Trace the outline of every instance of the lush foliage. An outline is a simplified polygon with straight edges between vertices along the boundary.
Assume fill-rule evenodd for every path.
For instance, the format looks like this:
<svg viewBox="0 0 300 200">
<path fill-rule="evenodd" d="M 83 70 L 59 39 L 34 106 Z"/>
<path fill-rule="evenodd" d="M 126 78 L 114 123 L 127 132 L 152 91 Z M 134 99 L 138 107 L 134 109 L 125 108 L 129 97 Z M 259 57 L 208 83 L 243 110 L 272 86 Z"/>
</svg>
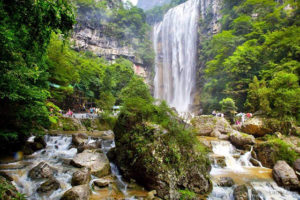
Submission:
<svg viewBox="0 0 300 200">
<path fill-rule="evenodd" d="M 171 0 L 170 3 L 166 4 L 165 4 L 162 6 L 157 6 L 147 11 L 146 10 L 147 21 L 149 24 L 153 24 L 162 20 L 165 13 L 170 9 L 178 5 L 187 1 L 188 0 Z"/>
<path fill-rule="evenodd" d="M 101 27 L 106 37 L 115 39 L 119 41 L 120 45 L 128 45 L 137 51 L 136 56 L 142 60 L 144 64 L 151 67 L 154 61 L 154 52 L 152 48 L 152 44 L 149 39 L 151 30 L 150 26 L 146 22 L 146 16 L 143 10 L 129 3 L 124 4 L 106 0 L 103 0 L 99 2 L 94 0 L 84 1 L 86 0 L 76 0 L 79 6 L 78 11 L 78 20 L 79 26 L 81 23 L 85 24 L 88 22 L 92 24 L 96 27 Z"/>
<path fill-rule="evenodd" d="M 77 52 L 71 49 L 68 41 L 63 42 L 58 36 L 52 34 L 52 39 L 48 51 L 48 62 L 51 85 L 51 99 L 62 108 L 67 109 L 75 104 L 81 104 L 84 102 L 94 102 L 101 108 L 108 111 L 116 102 L 120 103 L 119 93 L 125 85 L 126 86 L 134 75 L 132 64 L 130 61 L 121 58 L 116 60 L 115 64 L 108 64 L 105 60 L 98 57 L 89 52 Z"/>
<path fill-rule="evenodd" d="M 242 1 L 226 1 L 222 21 L 222 32 L 212 37 L 211 40 L 202 42 L 203 54 L 200 59 L 207 66 L 205 70 L 205 84 L 202 89 L 202 103 L 205 112 L 209 112 L 213 109 L 219 108 L 218 102 L 223 98 L 230 97 L 236 101 L 238 109 L 244 111 L 249 110 L 253 112 L 260 110 L 264 111 L 265 114 L 276 117 L 295 117 L 299 116 L 300 109 L 299 92 L 299 69 L 300 65 L 299 54 L 300 45 L 299 30 L 299 1 L 285 1 L 282 3 L 271 0 L 260 1 L 256 0 L 244 0 Z"/>
<path fill-rule="evenodd" d="M 49 94 L 47 90 L 48 86 L 45 59 L 47 47 L 50 40 L 50 36 L 53 31 L 66 35 L 74 23 L 74 16 L 73 9 L 70 5 L 67 0 L 61 1 L 48 1 L 44 0 L 36 1 L 32 0 L 24 1 L 10 0 L 12 1 L 0 1 L 0 16 L 1 21 L 0 30 L 0 56 L 1 60 L 0 65 L 0 97 L 1 101 L 0 110 L 0 124 L 1 128 L 0 133 L 1 144 L 5 138 L 10 137 L 16 138 L 18 133 L 28 133 L 33 126 L 45 125 L 48 121 L 48 112 L 45 106 L 45 101 Z"/>
</svg>

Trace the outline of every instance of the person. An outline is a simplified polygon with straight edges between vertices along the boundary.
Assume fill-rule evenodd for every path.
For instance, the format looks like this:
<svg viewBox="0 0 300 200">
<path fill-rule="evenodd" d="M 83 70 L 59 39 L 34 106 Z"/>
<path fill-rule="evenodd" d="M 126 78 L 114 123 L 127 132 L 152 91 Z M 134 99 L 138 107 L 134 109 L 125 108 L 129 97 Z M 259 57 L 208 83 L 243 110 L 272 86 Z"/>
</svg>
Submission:
<svg viewBox="0 0 300 200">
<path fill-rule="evenodd" d="M 248 113 L 246 114 L 247 118 L 251 118 L 252 117 L 252 113 Z"/>
<path fill-rule="evenodd" d="M 212 115 L 215 116 L 216 116 L 216 112 L 217 111 L 213 110 Z"/>
</svg>

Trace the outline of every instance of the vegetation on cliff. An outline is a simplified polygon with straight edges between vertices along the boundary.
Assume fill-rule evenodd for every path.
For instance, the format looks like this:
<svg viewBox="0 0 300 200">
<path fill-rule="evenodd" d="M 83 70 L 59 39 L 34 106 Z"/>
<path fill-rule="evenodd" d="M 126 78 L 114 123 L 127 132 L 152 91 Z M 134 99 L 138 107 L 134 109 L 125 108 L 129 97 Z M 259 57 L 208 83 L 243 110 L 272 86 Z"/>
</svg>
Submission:
<svg viewBox="0 0 300 200">
<path fill-rule="evenodd" d="M 116 148 L 113 156 L 117 164 L 126 178 L 133 178 L 149 189 L 156 189 L 160 197 L 174 199 L 179 198 L 181 194 L 179 189 L 186 189 L 201 194 L 209 192 L 211 188 L 209 177 L 210 164 L 208 159 L 206 150 L 197 140 L 190 130 L 186 129 L 185 125 L 167 105 L 163 102 L 158 105 L 154 105 L 154 100 L 151 96 L 148 88 L 141 79 L 135 78 L 122 90 L 121 94 L 123 101 L 123 107 L 114 129 L 116 141 Z"/>
<path fill-rule="evenodd" d="M 282 118 L 297 118 L 299 122 L 300 102 L 298 96 L 300 96 L 299 77 L 299 67 L 300 65 L 299 54 L 300 43 L 298 34 L 300 30 L 299 27 L 299 1 L 279 1 L 267 0 L 263 1 L 253 0 L 245 0 L 241 1 L 225 1 L 224 5 L 222 23 L 222 31 L 211 38 L 210 40 L 202 41 L 202 53 L 199 61 L 207 66 L 204 70 L 205 80 L 202 82 L 206 84 L 202 87 L 202 105 L 206 113 L 210 112 L 214 109 L 219 109 L 218 103 L 222 98 L 231 97 L 236 101 L 239 110 L 247 110 L 253 112 L 261 110 L 266 114 L 270 116 Z"/>
</svg>

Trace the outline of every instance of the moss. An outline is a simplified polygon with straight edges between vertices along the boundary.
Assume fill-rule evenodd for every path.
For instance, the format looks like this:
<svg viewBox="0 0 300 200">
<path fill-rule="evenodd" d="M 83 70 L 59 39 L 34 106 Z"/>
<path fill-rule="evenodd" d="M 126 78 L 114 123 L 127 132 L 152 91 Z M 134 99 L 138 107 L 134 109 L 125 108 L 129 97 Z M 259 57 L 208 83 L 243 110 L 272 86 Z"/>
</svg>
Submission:
<svg viewBox="0 0 300 200">
<path fill-rule="evenodd" d="M 289 164 L 292 166 L 295 161 L 299 156 L 298 153 L 293 150 L 291 146 L 282 140 L 281 139 L 270 136 L 268 136 L 268 141 L 263 144 L 262 145 L 262 146 L 271 148 L 273 153 L 272 155 L 273 157 L 274 163 L 275 163 L 280 160 L 284 160 Z"/>
<path fill-rule="evenodd" d="M 92 120 L 90 119 L 82 119 L 81 122 L 89 132 L 90 131 L 92 130 Z"/>
<path fill-rule="evenodd" d="M 0 176 L 0 199 L 15 200 L 26 200 L 25 195 L 18 192 L 14 186 L 7 180 L 4 177 Z"/>
<path fill-rule="evenodd" d="M 191 200 L 195 198 L 196 196 L 196 195 L 193 191 L 185 190 L 180 190 L 178 191 L 180 194 L 180 200 Z"/>
</svg>

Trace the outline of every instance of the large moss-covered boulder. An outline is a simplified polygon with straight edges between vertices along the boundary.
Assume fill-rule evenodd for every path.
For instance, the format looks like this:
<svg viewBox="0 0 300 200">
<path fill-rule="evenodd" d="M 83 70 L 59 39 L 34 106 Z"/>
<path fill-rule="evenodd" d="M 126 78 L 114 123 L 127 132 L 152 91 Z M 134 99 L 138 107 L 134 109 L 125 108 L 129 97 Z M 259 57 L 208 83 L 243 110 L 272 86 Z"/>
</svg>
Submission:
<svg viewBox="0 0 300 200">
<path fill-rule="evenodd" d="M 151 123 L 145 122 L 135 125 L 131 125 L 121 117 L 114 130 L 116 139 L 116 147 L 113 151 L 109 153 L 109 157 L 118 165 L 124 177 L 129 180 L 134 179 L 140 184 L 144 186 L 149 190 L 156 190 L 158 196 L 164 199 L 179 199 L 180 195 L 179 190 L 184 189 L 200 194 L 208 193 L 212 187 L 209 177 L 210 165 L 208 157 L 204 147 L 197 143 L 195 139 L 186 133 L 172 132 L 168 131 L 160 126 Z"/>
<path fill-rule="evenodd" d="M 254 146 L 254 150 L 256 155 L 256 159 L 259 160 L 264 167 L 273 168 L 277 161 L 282 160 L 284 160 L 291 165 L 293 165 L 294 161 L 297 159 L 298 155 L 292 148 L 290 145 L 280 139 L 272 138 L 274 139 L 269 139 L 268 141 L 260 143 L 258 143 Z"/>
<path fill-rule="evenodd" d="M 249 119 L 242 125 L 241 130 L 241 131 L 255 136 L 256 137 L 261 137 L 267 134 L 272 134 L 276 132 L 280 132 L 284 134 L 284 135 L 288 135 L 296 133 L 296 128 L 291 121 L 281 121 L 277 119 L 273 118 L 254 117 Z"/>
<path fill-rule="evenodd" d="M 230 140 L 232 144 L 238 148 L 245 149 L 245 146 L 250 145 L 251 145 L 255 144 L 255 140 L 254 136 L 243 133 L 237 131 L 233 131 L 230 135 Z"/>
<path fill-rule="evenodd" d="M 195 129 L 198 135 L 203 136 L 217 136 L 219 135 L 215 133 L 226 134 L 232 131 L 232 129 L 228 121 L 224 118 L 220 117 L 216 117 L 209 115 L 200 115 L 202 116 L 197 116 L 192 119 L 191 122 Z"/>
<path fill-rule="evenodd" d="M 79 185 L 81 186 L 77 186 L 73 187 L 64 193 L 62 197 L 61 196 L 61 200 L 88 200 L 90 195 L 90 193 L 89 186 L 87 185 Z"/>
</svg>

